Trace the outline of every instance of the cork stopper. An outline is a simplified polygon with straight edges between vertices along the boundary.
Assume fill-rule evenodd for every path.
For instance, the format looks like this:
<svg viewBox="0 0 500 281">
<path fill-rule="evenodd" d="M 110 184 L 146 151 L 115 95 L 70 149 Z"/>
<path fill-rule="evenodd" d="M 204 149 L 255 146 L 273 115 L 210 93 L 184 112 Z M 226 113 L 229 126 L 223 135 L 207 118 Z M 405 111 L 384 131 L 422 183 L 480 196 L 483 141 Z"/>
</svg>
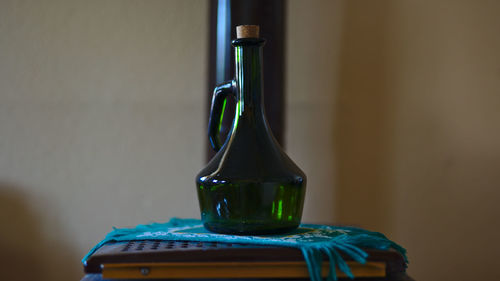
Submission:
<svg viewBox="0 0 500 281">
<path fill-rule="evenodd" d="M 244 38 L 258 38 L 259 36 L 259 26 L 257 25 L 240 25 L 236 27 L 237 39 Z"/>
</svg>

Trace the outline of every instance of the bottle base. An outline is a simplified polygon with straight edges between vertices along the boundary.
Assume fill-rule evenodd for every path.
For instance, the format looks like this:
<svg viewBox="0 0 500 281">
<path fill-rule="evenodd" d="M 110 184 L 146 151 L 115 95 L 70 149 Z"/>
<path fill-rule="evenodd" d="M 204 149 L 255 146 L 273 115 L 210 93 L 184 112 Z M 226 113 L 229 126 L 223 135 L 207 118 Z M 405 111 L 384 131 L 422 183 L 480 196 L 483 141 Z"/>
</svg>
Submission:
<svg viewBox="0 0 500 281">
<path fill-rule="evenodd" d="M 293 231 L 300 225 L 296 224 L 290 224 L 282 225 L 276 224 L 270 225 L 262 224 L 258 224 L 236 223 L 238 224 L 230 223 L 211 223 L 205 222 L 204 227 L 209 231 L 222 234 L 245 235 L 259 235 L 282 234 L 287 233 Z"/>
</svg>

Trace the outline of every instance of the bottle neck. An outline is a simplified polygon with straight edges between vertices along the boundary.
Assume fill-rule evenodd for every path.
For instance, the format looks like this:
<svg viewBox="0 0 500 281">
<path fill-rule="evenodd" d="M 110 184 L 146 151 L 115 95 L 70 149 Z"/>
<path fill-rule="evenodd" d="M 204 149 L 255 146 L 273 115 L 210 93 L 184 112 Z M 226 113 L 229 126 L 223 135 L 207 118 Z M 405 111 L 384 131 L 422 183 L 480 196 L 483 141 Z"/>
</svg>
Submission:
<svg viewBox="0 0 500 281">
<path fill-rule="evenodd" d="M 236 76 L 235 80 L 237 89 L 237 105 L 235 115 L 235 120 L 242 118 L 247 118 L 254 119 L 254 122 L 266 124 L 263 101 L 263 84 L 262 61 L 262 50 L 265 41 L 262 39 L 239 39 L 232 41 L 235 48 L 235 64 Z"/>
</svg>

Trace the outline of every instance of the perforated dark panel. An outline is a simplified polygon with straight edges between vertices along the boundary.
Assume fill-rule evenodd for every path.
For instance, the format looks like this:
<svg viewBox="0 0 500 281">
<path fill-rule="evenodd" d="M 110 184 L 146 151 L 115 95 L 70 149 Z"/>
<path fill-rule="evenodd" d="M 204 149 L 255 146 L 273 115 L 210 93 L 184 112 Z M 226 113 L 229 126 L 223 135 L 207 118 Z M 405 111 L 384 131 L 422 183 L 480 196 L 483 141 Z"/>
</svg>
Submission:
<svg viewBox="0 0 500 281">
<path fill-rule="evenodd" d="M 155 251 L 169 250 L 190 249 L 211 249 L 218 248 L 216 249 L 227 248 L 255 248 L 255 246 L 250 246 L 246 244 L 219 243 L 215 242 L 204 242 L 182 241 L 131 241 L 124 244 L 117 244 L 119 245 L 123 245 L 121 252 L 132 252 Z"/>
</svg>

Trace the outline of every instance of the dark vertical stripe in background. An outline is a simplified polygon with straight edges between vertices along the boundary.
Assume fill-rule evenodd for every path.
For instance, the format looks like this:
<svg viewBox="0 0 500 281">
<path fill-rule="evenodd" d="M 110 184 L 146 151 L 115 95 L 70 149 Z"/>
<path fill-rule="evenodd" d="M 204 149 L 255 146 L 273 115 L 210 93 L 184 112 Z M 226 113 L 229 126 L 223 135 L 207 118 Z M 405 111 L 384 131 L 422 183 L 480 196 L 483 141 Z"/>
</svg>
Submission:
<svg viewBox="0 0 500 281">
<path fill-rule="evenodd" d="M 268 1 L 264 0 L 211 0 L 209 11 L 209 34 L 209 62 L 206 116 L 207 125 L 213 88 L 218 84 L 234 78 L 234 56 L 230 41 L 235 38 L 235 29 L 237 25 L 250 24 L 260 25 L 262 37 L 268 40 L 264 48 L 264 99 L 267 118 L 274 135 L 280 144 L 284 146 L 284 77 L 285 1 L 281 0 Z M 229 101 L 221 130 L 223 139 L 229 133 L 234 113 L 234 101 Z M 206 137 L 205 141 L 207 149 L 207 161 L 215 154 Z"/>
</svg>

